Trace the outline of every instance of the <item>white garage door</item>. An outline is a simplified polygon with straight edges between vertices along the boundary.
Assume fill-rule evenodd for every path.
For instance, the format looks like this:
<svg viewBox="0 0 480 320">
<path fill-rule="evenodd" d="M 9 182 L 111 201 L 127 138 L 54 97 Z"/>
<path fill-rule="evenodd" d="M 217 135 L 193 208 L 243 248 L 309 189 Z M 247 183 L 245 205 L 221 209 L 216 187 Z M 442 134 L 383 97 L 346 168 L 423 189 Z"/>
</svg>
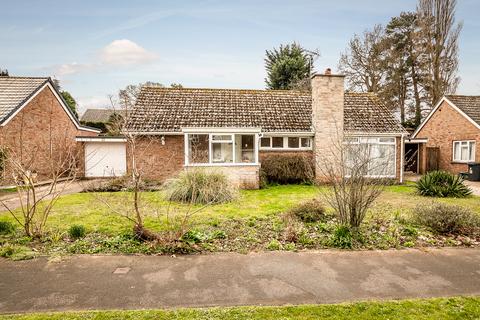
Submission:
<svg viewBox="0 0 480 320">
<path fill-rule="evenodd" d="M 86 177 L 108 177 L 125 175 L 126 171 L 126 145 L 122 142 L 87 142 L 85 145 L 85 173 Z"/>
</svg>

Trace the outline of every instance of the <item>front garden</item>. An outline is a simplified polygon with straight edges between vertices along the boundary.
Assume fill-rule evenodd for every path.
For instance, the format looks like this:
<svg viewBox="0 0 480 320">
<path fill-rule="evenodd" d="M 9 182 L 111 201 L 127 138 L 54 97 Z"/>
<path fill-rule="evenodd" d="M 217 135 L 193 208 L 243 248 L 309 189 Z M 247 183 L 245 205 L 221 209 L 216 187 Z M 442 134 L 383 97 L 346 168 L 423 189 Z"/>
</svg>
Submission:
<svg viewBox="0 0 480 320">
<path fill-rule="evenodd" d="M 228 203 L 191 206 L 165 200 L 164 191 L 144 192 L 140 193 L 149 205 L 142 210 L 146 213 L 143 221 L 146 228 L 160 234 L 166 233 L 179 235 L 173 240 L 160 237 L 150 241 L 141 241 L 132 230 L 132 223 L 112 210 L 112 203 L 122 207 L 131 205 L 126 199 L 134 195 L 130 192 L 96 192 L 68 195 L 60 198 L 49 216 L 43 237 L 28 238 L 8 212 L 0 213 L 0 255 L 14 259 L 25 259 L 40 255 L 60 256 L 71 254 L 91 254 L 110 253 L 133 254 L 156 254 L 234 252 L 243 253 L 266 250 L 296 250 L 334 248 L 347 249 L 377 249 L 454 246 L 478 246 L 480 242 L 479 228 L 467 229 L 453 226 L 442 220 L 442 225 L 448 225 L 444 230 L 420 218 L 429 210 L 452 210 L 441 205 L 455 204 L 455 217 L 460 207 L 480 218 L 480 197 L 472 196 L 461 198 L 428 198 L 418 195 L 413 184 L 387 186 L 368 212 L 360 228 L 352 229 L 340 223 L 332 208 L 317 200 L 320 192 L 328 187 L 317 187 L 310 185 L 286 185 L 272 186 L 259 190 L 243 190 L 235 200 Z"/>
</svg>

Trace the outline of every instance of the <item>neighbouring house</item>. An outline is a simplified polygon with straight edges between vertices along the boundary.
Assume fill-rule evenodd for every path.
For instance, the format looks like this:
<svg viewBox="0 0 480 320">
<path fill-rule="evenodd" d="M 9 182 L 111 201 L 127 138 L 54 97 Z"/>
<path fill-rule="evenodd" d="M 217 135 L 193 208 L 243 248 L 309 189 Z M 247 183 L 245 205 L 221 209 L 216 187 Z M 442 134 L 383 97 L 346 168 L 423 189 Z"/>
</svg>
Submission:
<svg viewBox="0 0 480 320">
<path fill-rule="evenodd" d="M 407 170 L 413 171 L 419 173 L 423 173 L 434 170 L 445 170 L 454 173 L 468 172 L 468 163 L 472 163 L 480 160 L 480 150 L 476 147 L 480 142 L 480 96 L 448 95 L 441 99 L 417 129 L 406 142 L 405 146 L 406 150 Z"/>
<path fill-rule="evenodd" d="M 76 145 L 75 136 L 95 136 L 99 134 L 100 130 L 83 126 L 79 122 L 57 90 L 52 79 L 45 77 L 21 77 L 5 76 L 0 78 L 0 147 L 4 156 L 13 156 L 32 172 L 36 173 L 40 181 L 46 174 L 52 164 L 52 154 L 58 151 L 57 146 Z M 8 168 L 3 168 L 2 173 L 5 183 L 10 180 Z"/>
<path fill-rule="evenodd" d="M 80 118 L 80 123 L 87 126 L 97 128 L 103 131 L 101 132 L 106 134 L 109 130 L 109 125 L 112 121 L 114 122 L 119 119 L 115 117 L 124 117 L 124 110 L 104 109 L 95 109 L 89 108 L 84 112 Z"/>
<path fill-rule="evenodd" d="M 81 137 L 77 138 L 96 156 L 91 162 L 98 164 L 99 168 L 87 168 L 86 176 L 98 174 L 130 171 L 133 159 L 137 165 L 148 170 L 148 178 L 164 180 L 170 178 L 186 168 L 201 167 L 211 170 L 219 170 L 227 174 L 234 183 L 246 188 L 259 188 L 259 172 L 263 157 L 274 154 L 301 153 L 315 161 L 317 178 L 321 179 L 322 163 L 332 152 L 335 137 L 342 135 L 348 142 L 370 150 L 372 157 L 388 163 L 388 167 L 378 173 L 373 165 L 366 174 L 373 177 L 387 177 L 401 181 L 403 176 L 403 137 L 407 134 L 389 109 L 373 93 L 346 93 L 344 89 L 344 76 L 327 74 L 312 76 L 312 92 L 270 90 L 203 89 L 143 87 L 127 122 L 126 130 L 137 137 L 135 159 L 126 151 L 125 140 L 120 137 L 104 138 Z M 126 155 L 127 160 L 115 168 L 114 163 Z M 110 159 L 108 163 L 101 159 Z"/>
</svg>

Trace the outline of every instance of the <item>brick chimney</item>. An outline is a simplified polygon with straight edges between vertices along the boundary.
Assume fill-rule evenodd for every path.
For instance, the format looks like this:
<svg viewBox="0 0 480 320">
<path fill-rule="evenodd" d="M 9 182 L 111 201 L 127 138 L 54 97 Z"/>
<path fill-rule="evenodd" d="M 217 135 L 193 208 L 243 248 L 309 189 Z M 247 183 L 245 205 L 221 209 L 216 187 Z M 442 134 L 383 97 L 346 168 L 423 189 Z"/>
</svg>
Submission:
<svg viewBox="0 0 480 320">
<path fill-rule="evenodd" d="M 313 148 L 315 157 L 316 169 L 316 179 L 321 181 L 326 179 L 324 175 L 325 171 L 321 166 L 327 161 L 333 163 L 339 158 L 335 153 L 338 149 L 338 144 L 343 141 L 344 109 L 344 75 L 333 75 L 329 67 L 324 74 L 316 74 L 311 78 L 312 96 L 312 122 L 315 133 Z"/>
</svg>

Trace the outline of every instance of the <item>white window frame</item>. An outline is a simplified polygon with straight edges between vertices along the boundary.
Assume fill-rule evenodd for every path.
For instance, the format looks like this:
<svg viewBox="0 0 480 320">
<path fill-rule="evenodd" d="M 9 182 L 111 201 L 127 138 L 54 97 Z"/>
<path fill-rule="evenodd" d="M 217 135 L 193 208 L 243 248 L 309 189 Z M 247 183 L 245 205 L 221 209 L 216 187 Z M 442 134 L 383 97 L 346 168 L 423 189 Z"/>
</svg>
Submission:
<svg viewBox="0 0 480 320">
<path fill-rule="evenodd" d="M 262 147 L 260 143 L 260 150 L 265 151 L 305 151 L 312 150 L 313 140 L 311 136 L 292 135 L 288 136 L 283 136 L 273 135 L 271 136 L 263 136 L 262 139 L 269 139 L 270 141 L 270 146 L 268 147 Z M 298 138 L 298 148 L 293 147 L 293 148 L 288 147 L 288 138 Z M 283 147 L 273 147 L 273 140 L 271 140 L 275 137 L 276 138 L 283 138 Z M 309 139 L 310 143 L 309 142 L 309 147 L 302 147 L 301 144 L 301 140 L 303 139 Z"/>
<path fill-rule="evenodd" d="M 452 162 L 459 163 L 468 163 L 475 162 L 476 154 L 476 140 L 456 140 L 452 141 Z M 460 159 L 456 159 L 455 148 L 455 144 L 459 143 L 460 149 L 460 156 L 461 158 L 461 154 L 462 144 L 466 143 L 467 145 L 468 150 L 468 154 L 473 154 L 473 159 L 464 160 Z M 469 150 L 471 149 L 473 144 L 473 150 Z M 469 152 L 472 151 L 474 152 Z"/>
<path fill-rule="evenodd" d="M 259 158 L 258 154 L 260 142 L 259 141 L 259 134 L 254 132 L 225 132 L 217 131 L 208 133 L 202 132 L 190 131 L 184 133 L 184 166 L 195 166 L 202 167 L 219 166 L 219 167 L 226 166 L 259 166 Z M 209 143 L 208 147 L 209 151 L 208 158 L 209 158 L 208 163 L 190 163 L 189 159 L 190 151 L 190 147 L 189 136 L 192 135 L 208 135 Z M 237 135 L 254 135 L 254 162 L 248 163 L 240 162 L 235 162 L 236 156 L 236 150 L 235 143 Z M 232 143 L 232 152 L 233 162 L 229 163 L 225 163 L 215 162 L 212 161 L 213 151 L 213 143 Z M 212 140 L 213 136 L 230 136 L 231 140 Z"/>
<path fill-rule="evenodd" d="M 379 136 L 375 137 L 367 136 L 347 136 L 344 140 L 343 144 L 351 144 L 356 145 L 365 144 L 394 145 L 394 161 L 395 167 L 393 175 L 370 175 L 368 174 L 364 177 L 373 178 L 396 178 L 397 170 L 397 141 L 396 137 L 388 136 Z M 392 141 L 387 141 L 381 142 L 380 139 L 389 139 Z M 361 142 L 362 139 L 367 139 L 367 142 Z M 347 178 L 351 176 L 346 175 Z M 345 141 L 349 139 L 351 141 Z"/>
</svg>

